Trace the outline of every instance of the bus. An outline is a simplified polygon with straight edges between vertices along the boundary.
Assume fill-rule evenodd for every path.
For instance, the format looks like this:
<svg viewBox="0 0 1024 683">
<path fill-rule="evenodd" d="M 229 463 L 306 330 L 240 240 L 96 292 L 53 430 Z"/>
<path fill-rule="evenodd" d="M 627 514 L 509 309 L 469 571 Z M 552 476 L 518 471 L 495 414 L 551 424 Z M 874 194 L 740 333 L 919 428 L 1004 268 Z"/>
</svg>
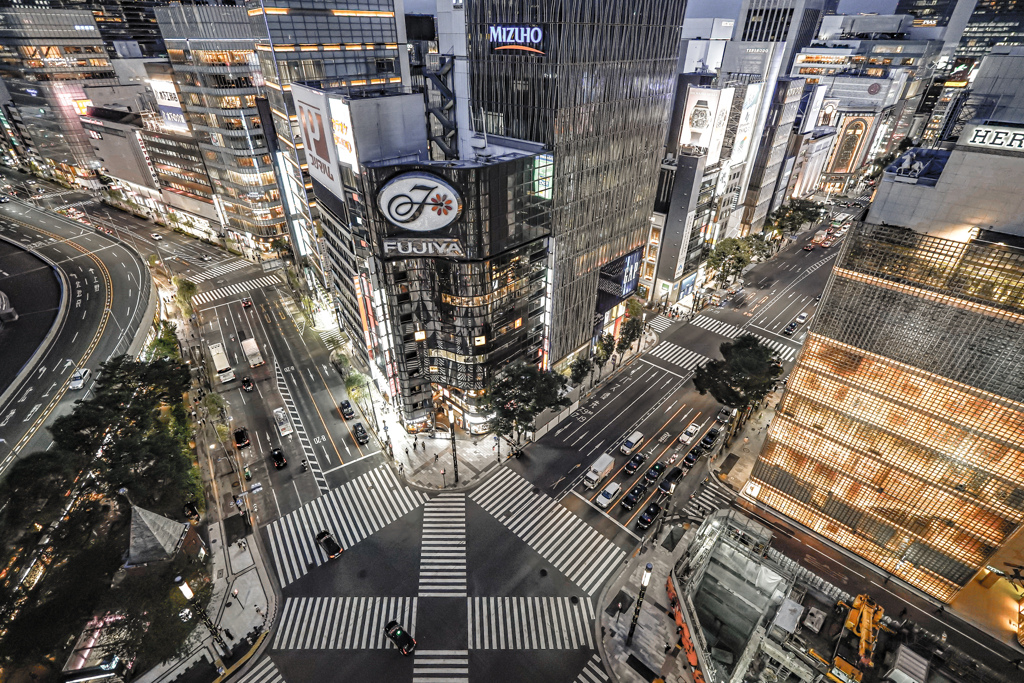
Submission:
<svg viewBox="0 0 1024 683">
<path fill-rule="evenodd" d="M 254 368 L 264 364 L 264 361 L 259 350 L 257 342 L 253 338 L 250 338 L 242 340 L 241 345 L 244 352 L 249 363 L 250 367 Z"/>
<path fill-rule="evenodd" d="M 226 355 L 222 344 L 218 343 L 214 343 L 209 346 L 210 356 L 216 373 L 223 384 L 235 379 L 235 375 Z"/>
</svg>

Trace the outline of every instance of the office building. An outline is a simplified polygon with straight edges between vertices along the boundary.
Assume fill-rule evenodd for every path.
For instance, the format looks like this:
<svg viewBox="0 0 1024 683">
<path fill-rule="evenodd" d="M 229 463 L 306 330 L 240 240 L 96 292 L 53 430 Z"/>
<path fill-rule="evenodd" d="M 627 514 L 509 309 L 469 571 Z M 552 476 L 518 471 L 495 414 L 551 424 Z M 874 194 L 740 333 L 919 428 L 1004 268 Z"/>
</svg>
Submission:
<svg viewBox="0 0 1024 683">
<path fill-rule="evenodd" d="M 962 58 L 970 57 L 979 58 L 984 57 L 996 46 L 1024 46 L 1024 8 L 1014 0 L 979 0 L 975 5 L 961 36 L 955 55 Z"/>
<path fill-rule="evenodd" d="M 949 22 L 951 16 L 959 0 L 898 0 L 895 10 L 895 15 L 912 15 L 914 26 L 929 27 L 945 27 Z"/>
<path fill-rule="evenodd" d="M 155 14 L 155 8 L 169 3 L 165 0 L 0 0 L 0 9 L 19 8 L 46 10 L 77 10 L 89 12 L 94 18 L 110 58 L 120 58 L 161 57 L 166 55 Z"/>
<path fill-rule="evenodd" d="M 83 87 L 90 85 L 115 85 L 117 80 L 91 13 L 80 11 L 37 10 L 10 10 L 0 13 L 0 75 L 4 80 L 12 101 L 8 111 L 18 117 L 14 122 L 21 138 L 30 145 L 29 160 L 39 172 L 52 175 L 68 183 L 96 187 L 95 170 L 100 166 L 78 117 L 89 104 Z"/>
<path fill-rule="evenodd" d="M 740 42 L 761 43 L 782 43 L 782 73 L 788 72 L 798 51 L 812 42 L 824 11 L 824 4 L 822 0 L 743 0 L 736 30 L 733 35 L 733 39 Z"/>
<path fill-rule="evenodd" d="M 228 245 L 248 258 L 258 260 L 271 251 L 271 243 L 286 232 L 286 220 L 267 135 L 256 104 L 264 88 L 247 14 L 243 8 L 230 6 L 174 6 L 157 8 L 157 18 L 167 48 L 173 74 L 173 81 L 155 82 L 161 113 L 171 115 L 172 122 L 182 116 L 203 154 L 206 171 L 213 184 L 214 202 Z"/>
</svg>

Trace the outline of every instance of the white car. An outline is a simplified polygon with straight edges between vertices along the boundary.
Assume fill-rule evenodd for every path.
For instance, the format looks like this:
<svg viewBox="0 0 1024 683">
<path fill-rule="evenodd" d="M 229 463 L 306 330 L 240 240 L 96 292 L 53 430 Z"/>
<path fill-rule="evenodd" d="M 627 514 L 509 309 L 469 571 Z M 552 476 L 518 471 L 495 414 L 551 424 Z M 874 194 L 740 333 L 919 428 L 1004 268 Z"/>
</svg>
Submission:
<svg viewBox="0 0 1024 683">
<path fill-rule="evenodd" d="M 695 423 L 691 423 L 679 437 L 679 442 L 683 444 L 690 444 L 699 430 L 699 426 Z"/>
<path fill-rule="evenodd" d="M 163 239 L 162 235 L 159 235 L 161 234 L 155 232 L 150 234 L 150 236 L 153 240 L 158 241 L 164 240 Z"/>
<path fill-rule="evenodd" d="M 85 385 L 91 374 L 90 370 L 87 368 L 80 368 L 75 371 L 70 381 L 69 386 L 69 390 L 81 390 Z"/>
<path fill-rule="evenodd" d="M 608 484 L 597 498 L 596 501 L 597 506 L 603 509 L 607 509 L 621 490 L 621 484 L 614 482 Z"/>
<path fill-rule="evenodd" d="M 809 313 L 805 312 L 801 312 L 794 321 L 800 325 L 807 321 Z"/>
<path fill-rule="evenodd" d="M 200 255 L 200 259 L 205 262 L 208 262 L 212 260 L 212 257 L 206 254 Z"/>
</svg>

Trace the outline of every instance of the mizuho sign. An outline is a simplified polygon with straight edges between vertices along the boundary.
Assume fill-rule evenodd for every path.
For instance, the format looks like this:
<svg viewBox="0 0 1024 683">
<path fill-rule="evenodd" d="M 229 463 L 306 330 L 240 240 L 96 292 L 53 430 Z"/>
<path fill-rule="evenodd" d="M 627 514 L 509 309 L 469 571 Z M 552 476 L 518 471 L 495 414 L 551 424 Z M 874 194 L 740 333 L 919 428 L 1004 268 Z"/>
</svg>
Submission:
<svg viewBox="0 0 1024 683">
<path fill-rule="evenodd" d="M 387 221 L 397 227 L 414 232 L 429 232 L 445 228 L 460 217 L 462 209 L 462 200 L 455 188 L 442 178 L 427 172 L 409 171 L 398 175 L 386 183 L 377 194 L 377 206 Z"/>
<path fill-rule="evenodd" d="M 544 54 L 543 45 L 543 30 L 540 26 L 522 25 L 488 25 L 488 37 L 493 50 L 498 51 L 521 51 Z"/>
</svg>

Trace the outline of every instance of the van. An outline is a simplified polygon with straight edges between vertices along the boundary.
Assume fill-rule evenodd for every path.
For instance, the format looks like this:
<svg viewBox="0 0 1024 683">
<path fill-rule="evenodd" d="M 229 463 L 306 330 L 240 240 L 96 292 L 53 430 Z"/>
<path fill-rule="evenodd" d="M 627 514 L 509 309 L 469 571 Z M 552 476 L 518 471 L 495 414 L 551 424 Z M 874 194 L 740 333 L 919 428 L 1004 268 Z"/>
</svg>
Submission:
<svg viewBox="0 0 1024 683">
<path fill-rule="evenodd" d="M 603 509 L 607 509 L 621 490 L 621 485 L 615 482 L 613 482 L 608 484 L 602 492 L 596 499 L 597 506 Z"/>
<path fill-rule="evenodd" d="M 621 452 L 626 455 L 631 455 L 643 445 L 644 437 L 643 432 L 635 431 L 624 441 L 620 448 Z"/>
</svg>

